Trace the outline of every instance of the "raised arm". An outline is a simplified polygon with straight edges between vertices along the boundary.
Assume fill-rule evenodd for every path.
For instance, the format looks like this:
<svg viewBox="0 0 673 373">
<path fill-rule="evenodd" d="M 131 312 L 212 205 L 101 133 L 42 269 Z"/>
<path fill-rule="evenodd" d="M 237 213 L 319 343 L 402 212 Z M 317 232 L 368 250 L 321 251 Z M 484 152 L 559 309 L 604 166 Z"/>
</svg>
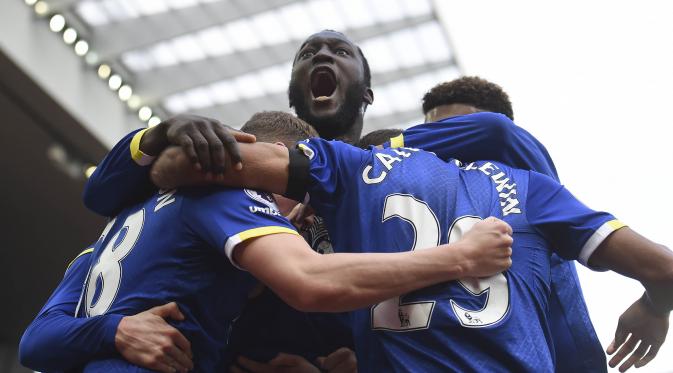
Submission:
<svg viewBox="0 0 673 373">
<path fill-rule="evenodd" d="M 653 242 L 625 226 L 608 236 L 589 259 L 589 265 L 610 269 L 641 282 L 646 290 L 645 294 L 620 316 L 615 338 L 606 351 L 615 356 L 610 360 L 610 366 L 614 367 L 631 354 L 619 368 L 622 373 L 635 364 L 637 368 L 644 366 L 656 357 L 659 349 L 664 342 L 668 331 L 670 312 L 673 308 L 673 252 L 664 246 Z"/>
<path fill-rule="evenodd" d="M 132 144 L 137 144 L 139 139 L 143 134 L 142 130 L 136 130 L 127 135 L 119 141 L 99 164 L 85 186 L 83 197 L 85 206 L 97 214 L 110 217 L 114 216 L 125 207 L 150 195 L 155 189 L 149 178 L 149 166 L 138 164 L 132 157 L 130 150 Z"/>
<path fill-rule="evenodd" d="M 226 165 L 225 159 L 230 158 L 237 164 L 241 159 L 237 146 L 237 141 L 246 142 L 254 142 L 254 136 L 234 130 L 214 119 L 191 115 L 179 115 L 148 129 L 135 131 L 121 139 L 99 165 L 88 181 L 84 193 L 84 204 L 93 211 L 104 216 L 113 216 L 123 208 L 147 197 L 155 188 L 149 178 L 149 166 L 157 155 L 169 145 L 178 145 L 182 147 L 192 166 L 203 171 L 217 174 L 223 172 Z"/>
<path fill-rule="evenodd" d="M 640 281 L 646 289 L 646 295 L 636 302 L 621 316 L 614 341 L 608 349 L 608 353 L 612 354 L 619 350 L 609 364 L 614 367 L 636 348 L 640 341 L 638 348 L 619 368 L 623 372 L 635 364 L 639 367 L 645 365 L 655 356 L 667 333 L 669 313 L 673 306 L 673 253 L 663 246 L 652 242 L 636 233 L 609 214 L 593 211 L 580 202 L 559 184 L 548 177 L 530 172 L 526 213 L 529 221 L 551 242 L 556 245 L 556 249 L 565 249 L 559 253 L 569 258 L 577 258 L 584 264 L 592 268 L 609 269 Z"/>
<path fill-rule="evenodd" d="M 454 244 L 428 249 L 389 254 L 369 253 L 320 255 L 312 250 L 300 236 L 288 234 L 268 235 L 244 242 L 236 247 L 233 254 L 235 262 L 273 289 L 286 303 L 302 311 L 330 312 L 348 311 L 376 303 L 389 298 L 438 283 L 466 277 L 480 277 L 489 276 L 507 269 L 511 264 L 511 228 L 505 223 L 493 217 L 477 224 L 462 240 Z"/>
<path fill-rule="evenodd" d="M 666 314 L 673 309 L 673 252 L 664 246 L 653 242 L 637 233 L 627 226 L 610 234 L 601 244 L 589 259 L 589 265 L 598 267 L 610 269 L 623 275 L 640 281 L 646 289 L 647 298 L 653 309 L 660 314 Z"/>
</svg>

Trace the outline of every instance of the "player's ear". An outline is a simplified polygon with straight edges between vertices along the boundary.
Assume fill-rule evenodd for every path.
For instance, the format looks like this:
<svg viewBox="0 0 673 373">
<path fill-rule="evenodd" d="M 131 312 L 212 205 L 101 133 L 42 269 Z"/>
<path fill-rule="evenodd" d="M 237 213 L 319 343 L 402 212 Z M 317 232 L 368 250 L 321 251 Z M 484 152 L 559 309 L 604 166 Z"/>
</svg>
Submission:
<svg viewBox="0 0 673 373">
<path fill-rule="evenodd" d="M 277 145 L 287 148 L 286 144 L 282 142 L 278 141 L 273 144 Z"/>
<path fill-rule="evenodd" d="M 364 93 L 363 98 L 364 102 L 369 105 L 372 105 L 374 100 L 374 96 L 373 91 L 371 88 L 367 87 Z"/>
</svg>

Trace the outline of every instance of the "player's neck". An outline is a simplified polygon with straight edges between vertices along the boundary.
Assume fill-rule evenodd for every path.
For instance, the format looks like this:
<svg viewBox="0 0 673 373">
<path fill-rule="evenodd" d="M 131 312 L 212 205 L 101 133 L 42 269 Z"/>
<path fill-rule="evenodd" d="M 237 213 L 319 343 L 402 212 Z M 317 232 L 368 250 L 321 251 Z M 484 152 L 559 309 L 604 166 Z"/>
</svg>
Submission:
<svg viewBox="0 0 673 373">
<path fill-rule="evenodd" d="M 352 144 L 360 139 L 363 127 L 363 115 L 358 115 L 352 126 L 350 126 L 348 131 L 341 135 L 335 139 L 348 143 Z"/>
</svg>

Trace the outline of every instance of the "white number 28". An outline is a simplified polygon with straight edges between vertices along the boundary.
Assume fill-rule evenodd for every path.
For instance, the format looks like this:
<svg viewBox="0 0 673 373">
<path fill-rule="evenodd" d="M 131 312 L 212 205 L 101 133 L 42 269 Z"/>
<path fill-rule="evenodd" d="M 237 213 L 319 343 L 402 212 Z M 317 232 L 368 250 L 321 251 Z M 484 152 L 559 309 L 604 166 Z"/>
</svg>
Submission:
<svg viewBox="0 0 673 373">
<path fill-rule="evenodd" d="M 121 263 L 134 247 L 138 239 L 143 228 L 144 220 L 144 208 L 127 217 L 121 228 L 108 242 L 98 260 L 93 266 L 90 271 L 85 291 L 85 298 L 86 314 L 90 317 L 105 314 L 114 301 L 123 278 L 123 271 Z M 106 235 L 114 222 L 110 222 L 102 234 Z M 121 241 L 116 245 L 119 237 L 124 231 L 125 233 Z M 96 292 L 98 280 L 100 280 L 100 286 L 98 292 Z M 99 295 L 94 298 L 95 293 Z"/>
<path fill-rule="evenodd" d="M 502 273 L 486 278 L 472 278 L 462 279 L 457 282 L 470 294 L 474 296 L 486 295 L 485 305 L 480 310 L 471 310 L 463 307 L 451 298 L 450 302 L 452 310 L 463 327 L 478 328 L 496 324 L 505 317 L 509 309 L 509 292 L 507 279 Z M 382 222 L 392 218 L 399 218 L 410 224 L 414 231 L 414 242 L 410 250 L 430 248 L 436 246 L 440 243 L 441 233 L 439 221 L 430 207 L 425 202 L 406 194 L 392 194 L 387 196 L 385 201 Z M 425 329 L 429 327 L 436 301 L 426 301 L 406 303 L 402 302 L 403 296 L 392 298 L 371 307 L 371 326 L 373 330 L 406 331 Z M 455 220 L 449 229 L 448 242 L 452 243 L 458 241 L 480 218 L 472 216 L 464 216 Z"/>
</svg>

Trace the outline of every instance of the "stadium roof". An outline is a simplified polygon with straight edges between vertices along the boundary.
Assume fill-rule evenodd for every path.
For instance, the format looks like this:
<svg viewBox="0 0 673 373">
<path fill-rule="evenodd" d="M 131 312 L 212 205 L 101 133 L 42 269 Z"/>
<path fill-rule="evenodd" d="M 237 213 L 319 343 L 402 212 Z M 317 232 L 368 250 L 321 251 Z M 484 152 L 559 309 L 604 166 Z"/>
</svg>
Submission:
<svg viewBox="0 0 673 373">
<path fill-rule="evenodd" d="M 431 0 L 311 0 L 301 1 L 279 0 L 80 0 L 26 0 L 27 4 L 48 21 L 52 31 L 62 33 L 65 42 L 74 46 L 76 53 L 85 59 L 89 74 L 99 74 L 130 110 L 137 111 L 141 120 L 155 124 L 161 119 L 184 111 L 214 117 L 238 127 L 253 113 L 260 110 L 289 110 L 286 95 L 293 56 L 301 41 L 316 31 L 330 29 L 342 31 L 361 46 L 370 63 L 375 100 L 366 117 L 365 132 L 384 127 L 401 127 L 421 118 L 420 99 L 423 93 L 438 82 L 451 79 L 460 74 L 446 31 L 437 17 Z"/>
</svg>

